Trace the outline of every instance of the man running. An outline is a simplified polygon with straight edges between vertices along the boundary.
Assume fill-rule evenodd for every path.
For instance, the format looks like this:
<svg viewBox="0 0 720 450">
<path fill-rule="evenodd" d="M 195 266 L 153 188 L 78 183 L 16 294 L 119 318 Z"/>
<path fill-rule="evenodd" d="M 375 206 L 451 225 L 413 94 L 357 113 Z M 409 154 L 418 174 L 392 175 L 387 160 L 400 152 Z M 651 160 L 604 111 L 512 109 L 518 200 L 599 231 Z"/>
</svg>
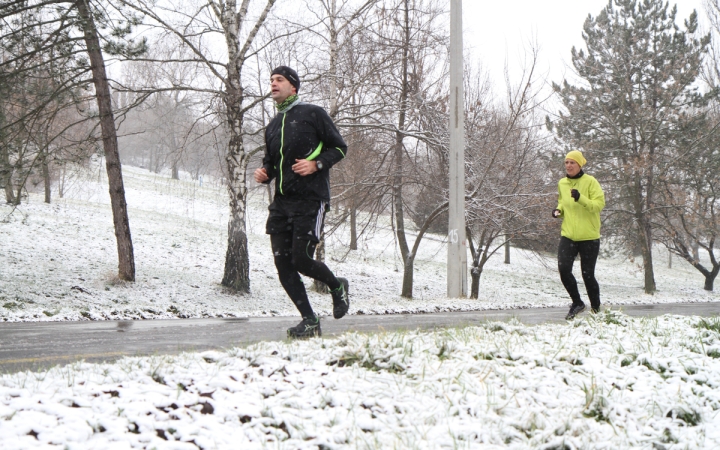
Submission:
<svg viewBox="0 0 720 450">
<path fill-rule="evenodd" d="M 347 155 L 347 146 L 327 112 L 319 106 L 301 102 L 298 96 L 300 81 L 296 71 L 286 66 L 279 66 L 272 71 L 270 82 L 271 95 L 278 112 L 266 128 L 265 135 L 266 148 L 262 167 L 254 171 L 254 180 L 259 183 L 268 183 L 275 178 L 275 193 L 266 225 L 266 233 L 270 235 L 272 251 L 280 282 L 302 316 L 302 322 L 286 331 L 291 338 L 303 338 L 321 336 L 320 320 L 311 307 L 301 274 L 324 283 L 330 288 L 333 302 L 333 316 L 337 319 L 342 318 L 349 309 L 349 285 L 347 279 L 336 277 L 324 263 L 314 260 L 314 253 L 323 229 L 325 213 L 330 202 L 329 169 Z"/>
</svg>

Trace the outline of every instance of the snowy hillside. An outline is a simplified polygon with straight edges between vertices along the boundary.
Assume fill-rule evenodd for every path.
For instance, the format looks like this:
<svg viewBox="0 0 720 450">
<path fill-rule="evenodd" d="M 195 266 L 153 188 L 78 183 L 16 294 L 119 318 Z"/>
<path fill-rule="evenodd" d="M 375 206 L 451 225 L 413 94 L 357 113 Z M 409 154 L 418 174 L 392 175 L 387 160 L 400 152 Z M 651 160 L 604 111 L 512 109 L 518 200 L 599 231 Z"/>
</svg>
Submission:
<svg viewBox="0 0 720 450">
<path fill-rule="evenodd" d="M 683 317 L 631 318 L 612 308 L 567 323 L 525 326 L 513 320 L 454 329 L 367 334 L 345 333 L 335 338 L 269 342 L 208 352 L 123 358 L 107 364 L 75 363 L 38 372 L 0 374 L 0 448 L 155 449 L 436 449 L 717 448 L 720 444 L 720 323 L 717 318 Z M 177 181 L 127 166 L 124 171 L 135 250 L 138 282 L 131 284 L 117 282 L 115 244 L 103 170 L 98 167 L 75 182 L 65 197 L 48 206 L 34 195 L 9 217 L 10 208 L 2 205 L 0 229 L 0 313 L 5 321 L 234 316 L 297 315 L 276 280 L 263 225 L 266 216 L 260 191 L 253 197 L 249 222 L 253 294 L 240 297 L 220 287 L 225 247 L 226 210 L 225 191 L 207 182 Z M 427 240 L 417 261 L 415 301 L 399 298 L 401 274 L 390 231 L 381 229 L 365 239 L 359 252 L 347 252 L 342 232 L 329 241 L 330 267 L 351 280 L 352 314 L 567 305 L 566 295 L 556 273 L 553 255 L 542 258 L 515 249 L 510 266 L 494 256 L 481 280 L 481 300 L 445 299 L 445 249 L 439 236 Z M 625 260 L 599 259 L 598 274 L 605 304 L 719 301 L 719 295 L 701 290 L 702 279 L 692 268 L 676 260 L 672 270 L 657 266 L 658 295 L 643 295 L 641 268 Z M 311 293 L 318 310 L 329 315 L 329 298 Z"/>
<path fill-rule="evenodd" d="M 0 207 L 0 321 L 167 318 L 298 315 L 278 283 L 264 226 L 267 200 L 262 189 L 254 191 L 251 199 L 248 226 L 251 257 L 251 295 L 240 296 L 220 286 L 226 249 L 227 193 L 220 185 L 187 179 L 173 180 L 167 176 L 128 166 L 123 168 L 135 254 L 137 282 L 129 284 L 117 281 L 117 256 L 104 166 L 98 164 L 74 176 L 61 199 L 55 194 L 53 205 L 44 204 L 40 195 L 33 195 L 15 211 L 5 204 Z M 379 314 L 391 312 L 420 312 L 562 306 L 570 303 L 557 275 L 554 254 L 541 259 L 528 252 L 513 249 L 510 266 L 503 264 L 503 255 L 493 256 L 481 279 L 480 300 L 446 298 L 445 262 L 446 250 L 441 236 L 426 237 L 417 258 L 413 301 L 401 298 L 402 267 L 389 228 L 380 226 L 372 235 L 362 237 L 361 249 L 349 253 L 347 231 L 343 229 L 328 239 L 327 263 L 334 272 L 351 280 L 352 314 Z M 672 269 L 665 268 L 666 254 L 657 254 L 656 275 L 659 292 L 653 296 L 643 294 L 641 265 L 622 259 L 599 259 L 597 273 L 604 304 L 720 301 L 720 294 L 704 292 L 702 275 L 676 257 Z M 318 314 L 331 315 L 329 296 L 309 292 Z M 579 266 L 576 262 L 576 273 L 579 280 Z"/>
</svg>

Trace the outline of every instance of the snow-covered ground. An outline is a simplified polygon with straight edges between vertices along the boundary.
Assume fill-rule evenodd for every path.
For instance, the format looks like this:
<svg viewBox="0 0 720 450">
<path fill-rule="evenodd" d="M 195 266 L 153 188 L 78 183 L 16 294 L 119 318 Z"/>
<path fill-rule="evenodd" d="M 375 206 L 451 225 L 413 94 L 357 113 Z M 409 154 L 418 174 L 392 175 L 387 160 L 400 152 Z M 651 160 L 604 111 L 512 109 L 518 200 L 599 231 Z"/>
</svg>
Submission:
<svg viewBox="0 0 720 450">
<path fill-rule="evenodd" d="M 332 339 L 265 342 L 242 348 L 168 356 L 126 357 L 113 364 L 76 363 L 43 371 L 0 375 L 0 448 L 117 449 L 377 449 L 494 448 L 549 449 L 623 448 L 678 449 L 720 448 L 720 319 L 693 317 L 630 318 L 610 307 L 598 315 L 586 315 L 566 325 L 525 326 L 514 321 L 438 331 L 373 334 L 348 333 Z M 266 215 L 261 190 L 252 198 L 249 219 L 252 295 L 239 296 L 219 286 L 224 260 L 227 217 L 225 190 L 208 182 L 179 181 L 127 166 L 124 170 L 137 270 L 137 283 L 118 283 L 115 243 L 103 169 L 99 166 L 76 177 L 65 197 L 48 206 L 35 194 L 11 215 L 7 205 L 0 210 L 0 317 L 7 321 L 297 315 L 278 284 L 263 226 Z M 440 237 L 429 237 L 416 261 L 415 300 L 400 299 L 401 268 L 389 230 L 380 227 L 363 239 L 360 251 L 346 252 L 346 229 L 329 239 L 328 258 L 330 267 L 351 280 L 352 314 L 556 306 L 568 304 L 551 255 L 540 256 L 514 249 L 510 266 L 499 255 L 492 258 L 481 280 L 480 300 L 445 299 L 445 248 Z M 659 293 L 651 297 L 642 293 L 642 271 L 637 262 L 601 257 L 597 267 L 604 305 L 720 301 L 718 294 L 702 291 L 702 276 L 676 258 L 672 269 L 656 264 Z M 330 298 L 310 293 L 317 312 L 330 315 Z"/>
<path fill-rule="evenodd" d="M 720 448 L 720 320 L 682 317 L 634 318 L 609 310 L 565 326 L 547 325 L 528 327 L 515 323 L 490 323 L 484 326 L 432 332 L 414 332 L 367 335 L 350 333 L 334 339 L 317 339 L 301 342 L 265 342 L 245 348 L 168 356 L 125 358 L 114 364 L 75 364 L 41 373 L 20 373 L 0 377 L 0 447 L 4 449 L 54 448 L 81 449 L 386 449 L 489 448 L 540 449 L 681 449 Z"/>
<path fill-rule="evenodd" d="M 33 195 L 14 212 L 5 204 L 0 209 L 0 321 L 166 318 L 298 315 L 278 282 L 264 225 L 267 199 L 259 189 L 250 201 L 248 226 L 251 261 L 251 295 L 238 295 L 220 286 L 226 249 L 228 210 L 226 189 L 206 181 L 202 184 L 189 179 L 177 180 L 125 165 L 124 176 L 135 255 L 137 282 L 130 284 L 117 281 L 117 254 L 104 167 L 97 163 L 89 170 L 78 173 L 68 184 L 64 197 L 45 205 L 40 195 Z M 348 231 L 342 228 L 328 239 L 327 263 L 334 272 L 351 280 L 352 314 L 519 308 L 570 305 L 557 273 L 554 255 L 539 256 L 513 248 L 510 265 L 503 264 L 502 251 L 491 258 L 482 276 L 479 300 L 446 298 L 446 249 L 441 236 L 426 236 L 416 260 L 414 300 L 401 298 L 402 268 L 389 225 L 382 223 L 362 239 L 359 251 L 348 252 Z M 657 295 L 644 295 L 641 262 L 618 258 L 600 258 L 597 271 L 604 305 L 674 302 L 720 301 L 720 294 L 703 291 L 703 277 L 692 267 L 675 257 L 672 270 L 667 268 L 667 255 L 658 252 L 656 260 Z M 317 313 L 331 315 L 329 296 L 309 292 Z"/>
</svg>

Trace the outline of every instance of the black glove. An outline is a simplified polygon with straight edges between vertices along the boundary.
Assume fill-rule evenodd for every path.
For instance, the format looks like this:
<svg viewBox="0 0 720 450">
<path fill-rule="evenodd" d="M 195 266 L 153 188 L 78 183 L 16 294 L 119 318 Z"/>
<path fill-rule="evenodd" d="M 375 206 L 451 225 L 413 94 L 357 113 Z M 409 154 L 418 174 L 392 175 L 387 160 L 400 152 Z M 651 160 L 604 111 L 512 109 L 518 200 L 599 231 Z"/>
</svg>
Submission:
<svg viewBox="0 0 720 450">
<path fill-rule="evenodd" d="M 571 191 L 571 195 L 574 199 L 576 203 L 578 201 L 580 197 L 580 193 L 576 189 L 572 189 Z"/>
<path fill-rule="evenodd" d="M 554 209 L 552 212 L 552 216 L 553 218 L 557 218 L 560 217 L 561 213 L 562 212 L 558 209 Z"/>
</svg>

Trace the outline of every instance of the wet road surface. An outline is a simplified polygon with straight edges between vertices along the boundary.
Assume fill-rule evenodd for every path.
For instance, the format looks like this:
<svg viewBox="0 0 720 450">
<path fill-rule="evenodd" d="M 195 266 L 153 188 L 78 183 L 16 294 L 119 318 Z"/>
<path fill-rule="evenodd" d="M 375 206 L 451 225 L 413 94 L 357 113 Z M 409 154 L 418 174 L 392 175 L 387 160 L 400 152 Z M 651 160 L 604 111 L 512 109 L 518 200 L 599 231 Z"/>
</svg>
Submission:
<svg viewBox="0 0 720 450">
<path fill-rule="evenodd" d="M 286 329 L 298 323 L 300 317 L 273 317 L 269 318 L 183 319 L 127 321 L 45 322 L 0 323 L 0 373 L 9 373 L 24 370 L 38 370 L 82 360 L 90 362 L 114 361 L 124 356 L 170 354 L 186 351 L 200 351 L 246 345 L 254 342 L 285 339 Z M 349 315 L 338 321 L 328 316 L 321 319 L 323 337 L 331 337 L 348 331 L 375 332 L 454 327 L 484 323 L 490 321 L 505 321 L 513 317 L 528 325 L 543 323 L 564 323 L 567 307 L 416 314 L 373 315 Z M 628 305 L 614 308 L 632 316 L 656 316 L 666 314 L 716 316 L 720 313 L 720 302 L 707 303 L 658 304 L 650 305 Z"/>
</svg>

